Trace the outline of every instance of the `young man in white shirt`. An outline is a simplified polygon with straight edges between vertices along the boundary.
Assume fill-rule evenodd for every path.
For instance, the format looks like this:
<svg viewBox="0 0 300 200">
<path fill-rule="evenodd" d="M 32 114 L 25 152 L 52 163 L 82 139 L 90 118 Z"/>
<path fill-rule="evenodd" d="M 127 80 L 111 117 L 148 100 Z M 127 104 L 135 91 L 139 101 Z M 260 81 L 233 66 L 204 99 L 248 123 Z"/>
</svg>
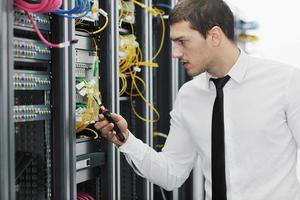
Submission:
<svg viewBox="0 0 300 200">
<path fill-rule="evenodd" d="M 296 167 L 297 149 L 300 145 L 300 70 L 276 62 L 248 56 L 238 48 L 234 42 L 234 21 L 232 13 L 226 4 L 221 0 L 190 0 L 179 2 L 172 11 L 169 18 L 170 22 L 170 36 L 173 42 L 173 57 L 178 58 L 189 75 L 196 77 L 181 88 L 172 111 L 170 131 L 162 152 L 157 152 L 132 135 L 128 129 L 126 120 L 119 115 L 112 114 L 113 118 L 125 137 L 125 142 L 120 142 L 112 130 L 113 126 L 100 114 L 100 121 L 95 124 L 96 129 L 101 130 L 102 136 L 119 146 L 119 150 L 124 153 L 129 163 L 133 163 L 137 173 L 155 183 L 169 190 L 179 187 L 187 178 L 193 166 L 197 155 L 201 160 L 201 169 L 205 178 L 205 184 L 206 200 L 300 200 L 300 189 L 296 174 Z M 213 120 L 213 112 L 217 91 L 212 78 L 230 77 L 222 90 L 223 141 L 225 182 L 225 193 L 222 197 L 218 197 L 219 189 L 214 191 L 212 177 L 212 133 L 215 126 Z"/>
</svg>

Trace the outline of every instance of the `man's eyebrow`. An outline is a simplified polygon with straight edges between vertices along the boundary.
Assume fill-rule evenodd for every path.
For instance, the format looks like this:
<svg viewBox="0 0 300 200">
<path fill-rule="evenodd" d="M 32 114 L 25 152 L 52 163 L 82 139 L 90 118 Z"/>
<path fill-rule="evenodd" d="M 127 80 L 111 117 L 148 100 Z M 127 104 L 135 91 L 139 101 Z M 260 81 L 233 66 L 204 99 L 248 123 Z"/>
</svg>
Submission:
<svg viewBox="0 0 300 200">
<path fill-rule="evenodd" d="M 176 41 L 184 39 L 184 36 L 178 36 L 180 37 L 171 38 L 173 37 L 169 38 L 173 41 Z"/>
</svg>

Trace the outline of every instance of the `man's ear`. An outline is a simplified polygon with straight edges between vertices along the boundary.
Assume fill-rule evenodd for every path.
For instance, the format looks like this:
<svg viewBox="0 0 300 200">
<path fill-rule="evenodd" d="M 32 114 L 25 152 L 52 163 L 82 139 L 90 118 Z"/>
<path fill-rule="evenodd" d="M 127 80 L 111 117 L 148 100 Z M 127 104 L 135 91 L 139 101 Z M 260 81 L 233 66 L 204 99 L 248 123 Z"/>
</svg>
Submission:
<svg viewBox="0 0 300 200">
<path fill-rule="evenodd" d="M 212 45 L 216 47 L 220 45 L 222 40 L 224 36 L 224 34 L 222 30 L 219 26 L 214 26 L 209 30 L 208 35 L 208 36 Z"/>
</svg>

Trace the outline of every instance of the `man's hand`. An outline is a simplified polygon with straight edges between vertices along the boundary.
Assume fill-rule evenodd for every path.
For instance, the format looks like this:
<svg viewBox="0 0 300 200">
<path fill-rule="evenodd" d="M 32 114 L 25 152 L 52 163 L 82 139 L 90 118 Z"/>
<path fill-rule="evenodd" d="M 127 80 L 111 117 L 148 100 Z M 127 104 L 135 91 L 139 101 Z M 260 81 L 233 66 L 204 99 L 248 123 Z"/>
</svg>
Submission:
<svg viewBox="0 0 300 200">
<path fill-rule="evenodd" d="M 119 146 L 123 144 L 123 142 L 119 141 L 117 135 L 116 137 L 116 132 L 112 130 L 114 126 L 114 124 L 107 121 L 101 113 L 99 116 L 99 121 L 95 123 L 95 128 L 101 132 L 101 136 L 107 139 L 115 144 Z M 115 113 L 111 113 L 111 116 L 115 123 L 123 134 L 125 138 L 125 142 L 124 140 L 125 143 L 128 137 L 128 132 L 127 128 L 128 128 L 127 122 L 122 116 Z"/>
</svg>

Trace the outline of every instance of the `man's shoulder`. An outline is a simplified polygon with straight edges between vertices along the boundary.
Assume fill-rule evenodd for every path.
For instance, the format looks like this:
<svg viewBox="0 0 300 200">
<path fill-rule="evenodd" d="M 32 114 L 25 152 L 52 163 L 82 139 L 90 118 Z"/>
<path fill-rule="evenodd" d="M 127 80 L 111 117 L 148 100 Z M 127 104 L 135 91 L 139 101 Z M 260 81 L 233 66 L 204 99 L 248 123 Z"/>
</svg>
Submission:
<svg viewBox="0 0 300 200">
<path fill-rule="evenodd" d="M 295 68 L 295 67 L 286 63 L 285 63 L 275 60 L 267 58 L 252 56 L 248 55 L 248 66 L 252 67 L 267 68 L 275 68 L 283 70 L 289 70 L 289 68 Z"/>
<path fill-rule="evenodd" d="M 291 73 L 293 72 L 291 71 L 299 71 L 300 69 L 293 66 L 289 64 L 274 60 L 266 58 L 252 56 L 248 56 L 248 70 L 247 68 L 248 73 L 252 73 L 251 72 L 255 74 L 260 73 L 268 73 L 266 74 L 274 73 L 278 73 L 283 75 L 287 75 Z"/>
</svg>

